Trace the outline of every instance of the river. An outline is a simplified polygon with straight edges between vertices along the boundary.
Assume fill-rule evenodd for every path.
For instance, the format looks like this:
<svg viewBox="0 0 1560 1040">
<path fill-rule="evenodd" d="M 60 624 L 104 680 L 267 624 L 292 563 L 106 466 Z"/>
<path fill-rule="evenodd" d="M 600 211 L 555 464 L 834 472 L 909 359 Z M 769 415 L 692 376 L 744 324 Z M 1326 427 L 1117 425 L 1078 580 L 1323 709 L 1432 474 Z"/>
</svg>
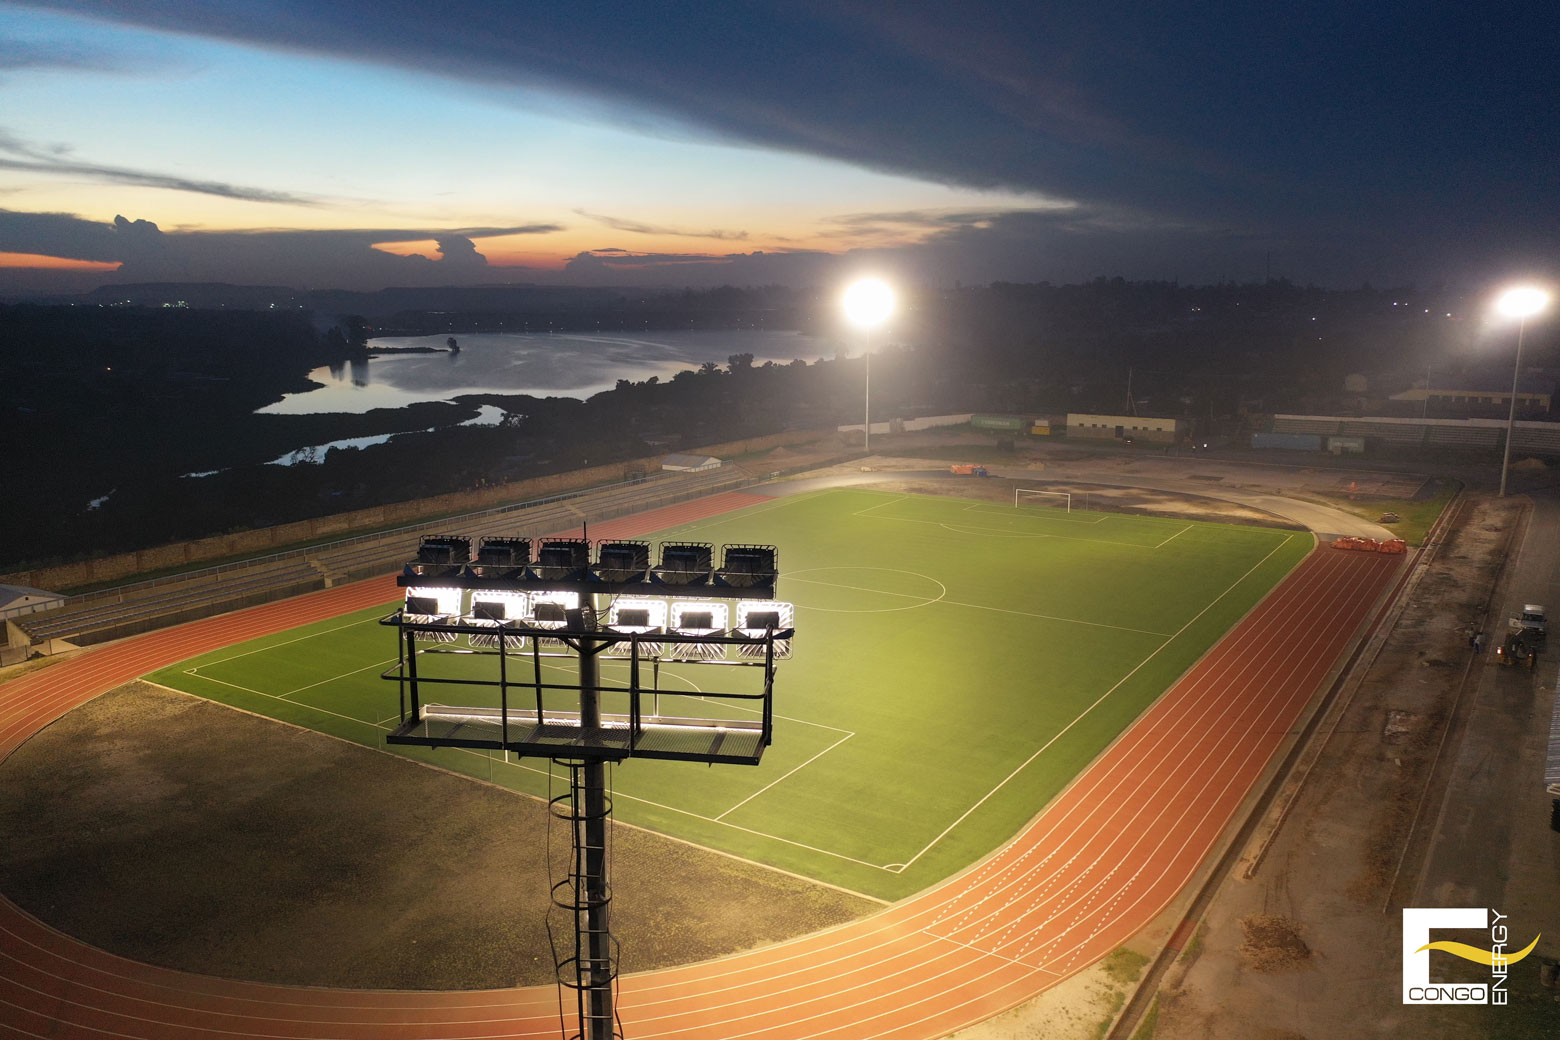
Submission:
<svg viewBox="0 0 1560 1040">
<path fill-rule="evenodd" d="M 376 338 L 369 341 L 369 350 L 431 348 L 437 353 L 389 353 L 341 367 L 321 367 L 308 375 L 320 388 L 293 394 L 259 411 L 272 414 L 361 413 L 376 408 L 396 408 L 424 401 L 441 401 L 468 394 L 520 394 L 585 398 L 614 387 L 619 378 L 640 381 L 655 375 L 666 381 L 678 371 L 714 361 L 724 367 L 730 355 L 753 354 L 754 363 L 788 363 L 798 358 L 810 361 L 838 353 L 838 345 L 793 331 L 728 330 L 637 333 L 478 333 L 457 335 L 459 352 L 448 352 L 446 335 Z"/>
</svg>

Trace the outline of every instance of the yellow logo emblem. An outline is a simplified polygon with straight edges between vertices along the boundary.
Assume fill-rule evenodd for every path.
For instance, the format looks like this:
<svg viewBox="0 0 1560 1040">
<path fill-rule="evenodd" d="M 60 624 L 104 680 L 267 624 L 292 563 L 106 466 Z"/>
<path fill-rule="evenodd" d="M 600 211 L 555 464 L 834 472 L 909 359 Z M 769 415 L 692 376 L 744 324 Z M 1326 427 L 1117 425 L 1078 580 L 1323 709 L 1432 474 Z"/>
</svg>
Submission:
<svg viewBox="0 0 1560 1040">
<path fill-rule="evenodd" d="M 1426 943 L 1415 951 L 1435 950 L 1451 954 L 1463 959 L 1488 966 L 1494 966 L 1494 957 L 1490 951 L 1456 941 L 1445 940 Z M 1509 955 L 1502 955 L 1504 964 L 1509 965 L 1522 960 L 1535 948 L 1541 936 L 1537 936 L 1525 949 Z"/>
</svg>

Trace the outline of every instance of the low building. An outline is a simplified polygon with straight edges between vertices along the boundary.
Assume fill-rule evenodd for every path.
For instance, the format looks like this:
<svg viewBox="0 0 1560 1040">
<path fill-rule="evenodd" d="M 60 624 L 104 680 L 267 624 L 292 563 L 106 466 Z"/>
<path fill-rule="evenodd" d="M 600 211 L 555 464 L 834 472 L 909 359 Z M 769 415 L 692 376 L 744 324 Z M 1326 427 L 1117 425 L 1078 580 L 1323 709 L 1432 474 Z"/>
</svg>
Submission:
<svg viewBox="0 0 1560 1040">
<path fill-rule="evenodd" d="M 1483 382 L 1473 383 L 1458 381 L 1443 387 L 1432 385 L 1415 386 L 1391 396 L 1390 401 L 1418 408 L 1418 415 L 1444 417 L 1497 417 L 1506 415 L 1511 411 L 1512 394 L 1509 382 L 1502 387 Z M 1529 384 L 1516 392 L 1516 414 L 1526 416 L 1543 415 L 1550 411 L 1552 395 Z"/>
<path fill-rule="evenodd" d="M 1108 440 L 1126 443 L 1140 442 L 1158 444 L 1175 444 L 1185 440 L 1191 430 L 1187 419 L 1076 413 L 1068 413 L 1066 419 L 1068 439 Z"/>
<path fill-rule="evenodd" d="M 713 456 L 684 453 L 674 453 L 668 455 L 662 460 L 661 467 L 662 471 L 693 472 L 703 471 L 717 468 L 722 464 L 722 460 Z"/>
</svg>

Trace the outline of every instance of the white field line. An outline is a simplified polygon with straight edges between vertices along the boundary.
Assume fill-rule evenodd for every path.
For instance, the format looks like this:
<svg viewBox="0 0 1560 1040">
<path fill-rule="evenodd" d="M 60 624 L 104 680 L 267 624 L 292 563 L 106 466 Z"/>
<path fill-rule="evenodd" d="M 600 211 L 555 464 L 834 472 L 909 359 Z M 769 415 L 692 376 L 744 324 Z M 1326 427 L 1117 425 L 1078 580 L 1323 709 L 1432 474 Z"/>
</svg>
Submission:
<svg viewBox="0 0 1560 1040">
<path fill-rule="evenodd" d="M 375 722 L 338 713 L 303 702 L 287 701 L 284 696 L 266 693 L 199 673 L 191 671 L 185 672 L 195 678 L 222 685 L 254 695 L 287 703 L 313 711 L 380 730 L 385 728 Z"/>
<path fill-rule="evenodd" d="M 1174 639 L 1174 635 L 1165 633 L 1061 617 L 986 605 L 947 600 L 942 600 L 944 604 L 972 609 L 993 611 L 1077 625 L 1108 629 L 1156 637 L 1167 642 Z"/>
<path fill-rule="evenodd" d="M 997 793 L 1044 752 L 1148 663 L 1221 600 L 1230 593 L 1292 539 L 1292 535 L 1286 538 L 1182 626 L 1178 631 L 1147 656 L 1120 680 L 1080 713 L 971 806 L 903 866 L 907 869 L 934 847 L 983 804 Z"/>
<path fill-rule="evenodd" d="M 1016 516 L 1024 516 L 1031 520 L 1088 525 L 1099 525 L 1112 517 L 1103 513 L 1089 520 L 1074 518 L 1069 511 L 1059 516 L 1037 513 L 1015 514 L 1012 510 L 1024 508 L 1019 505 L 1002 505 L 999 509 L 992 503 L 983 501 L 972 504 L 966 511 L 976 512 L 996 516 L 1002 516 L 1010 519 Z M 1056 507 L 1041 507 L 1054 509 Z"/>
<path fill-rule="evenodd" d="M 821 750 L 814 755 L 727 809 L 715 818 L 715 822 L 723 822 L 725 817 L 761 795 L 804 768 L 852 737 L 855 733 L 848 733 L 834 743 Z"/>
<path fill-rule="evenodd" d="M 1187 525 L 1157 544 L 1153 548 L 1158 549 L 1162 548 L 1183 534 L 1193 529 L 1191 525 Z"/>
<path fill-rule="evenodd" d="M 366 618 L 358 621 L 352 622 L 274 643 L 252 650 L 236 654 L 213 661 L 206 662 L 207 665 L 221 664 L 247 656 L 266 652 L 276 648 L 326 635 L 349 628 L 364 624 L 377 623 L 378 618 Z"/>
<path fill-rule="evenodd" d="M 1147 635 L 1163 639 L 1173 638 L 1170 634 L 1038 613 L 944 599 L 928 600 L 919 606 L 928 606 L 937 603 L 973 609 L 994 611 L 1070 624 L 1089 626 Z M 909 599 L 926 599 L 920 595 L 890 592 L 844 584 L 801 578 L 788 578 L 787 581 L 812 584 Z M 806 604 L 797 604 L 811 610 Z"/>
<path fill-rule="evenodd" d="M 369 664 L 329 678 L 305 685 L 280 695 L 283 698 L 289 698 L 296 694 L 315 687 L 327 684 L 368 669 L 377 668 L 381 670 L 389 664 L 395 662 L 399 658 L 391 658 L 386 660 Z"/>
<path fill-rule="evenodd" d="M 866 516 L 885 506 L 893 504 L 909 499 L 911 496 L 904 494 L 899 494 L 876 504 L 854 512 L 850 515 L 857 516 Z"/>
</svg>

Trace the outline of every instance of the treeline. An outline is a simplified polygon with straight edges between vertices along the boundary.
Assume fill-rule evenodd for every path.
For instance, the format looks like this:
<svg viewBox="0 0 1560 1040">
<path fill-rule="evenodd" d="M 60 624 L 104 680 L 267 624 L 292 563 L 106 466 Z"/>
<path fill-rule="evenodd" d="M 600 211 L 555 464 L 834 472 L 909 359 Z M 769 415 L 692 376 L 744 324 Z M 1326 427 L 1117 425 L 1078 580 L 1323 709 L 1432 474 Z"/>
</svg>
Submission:
<svg viewBox="0 0 1560 1040">
<path fill-rule="evenodd" d="M 0 430 L 7 450 L 0 527 L 0 570 L 112 552 L 775 432 L 860 422 L 865 365 L 855 356 L 861 342 L 839 326 L 832 294 L 770 288 L 623 296 L 622 304 L 734 327 L 771 320 L 820 334 L 823 357 L 811 363 L 759 364 L 741 353 L 665 379 L 627 380 L 589 400 L 483 395 L 357 415 L 256 415 L 285 393 L 308 389 L 308 371 L 362 357 L 356 344 L 374 331 L 372 318 L 314 320 L 308 312 L 115 307 L 0 307 Z M 1509 380 L 1510 347 L 1495 342 L 1473 299 L 1411 289 L 1332 291 L 1289 285 L 1187 287 L 1104 279 L 1081 285 L 1006 285 L 906 294 L 892 328 L 879 335 L 871 371 L 873 418 L 970 411 L 1042 414 L 1077 411 L 1188 416 L 1208 433 L 1250 411 L 1324 412 L 1359 403 L 1342 394 L 1345 375 L 1366 372 L 1376 387 L 1402 388 L 1435 364 L 1440 377 L 1492 357 Z M 264 463 L 304 445 L 401 430 L 385 445 L 332 451 L 313 462 L 286 467 Z M 1554 323 L 1529 330 L 1525 366 L 1554 363 Z M 458 426 L 487 402 L 510 413 L 499 427 Z M 574 306 L 581 298 L 557 294 L 547 303 Z"/>
</svg>

